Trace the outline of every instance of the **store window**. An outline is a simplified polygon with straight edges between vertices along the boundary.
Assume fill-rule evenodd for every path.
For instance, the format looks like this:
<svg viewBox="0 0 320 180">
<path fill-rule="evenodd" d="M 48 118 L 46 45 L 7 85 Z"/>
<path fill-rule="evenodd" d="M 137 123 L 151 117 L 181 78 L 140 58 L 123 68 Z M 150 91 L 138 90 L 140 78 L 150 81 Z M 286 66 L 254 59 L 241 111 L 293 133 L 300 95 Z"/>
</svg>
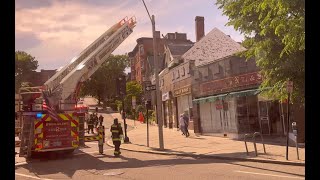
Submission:
<svg viewBox="0 0 320 180">
<path fill-rule="evenodd" d="M 241 97 L 237 97 L 237 112 L 236 110 L 237 119 L 238 123 L 239 133 L 248 133 L 259 132 L 260 130 L 260 128 L 258 120 L 258 116 L 257 97 L 255 96 L 243 96 Z"/>
</svg>

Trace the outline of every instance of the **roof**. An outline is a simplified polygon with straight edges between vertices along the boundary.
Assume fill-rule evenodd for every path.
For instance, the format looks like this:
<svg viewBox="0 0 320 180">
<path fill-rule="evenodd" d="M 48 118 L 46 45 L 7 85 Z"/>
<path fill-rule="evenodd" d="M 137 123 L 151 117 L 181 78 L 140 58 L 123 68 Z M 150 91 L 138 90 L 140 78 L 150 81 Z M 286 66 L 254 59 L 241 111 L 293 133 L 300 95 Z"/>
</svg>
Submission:
<svg viewBox="0 0 320 180">
<path fill-rule="evenodd" d="M 199 66 L 211 63 L 226 57 L 234 55 L 236 53 L 241 52 L 246 50 L 245 48 L 215 27 L 212 31 L 211 31 L 199 41 L 182 56 L 186 61 L 190 60 L 194 60 L 195 62 L 195 66 Z"/>
<path fill-rule="evenodd" d="M 187 44 L 168 44 L 168 47 L 170 51 L 173 56 L 180 55 L 182 55 L 190 49 L 193 45 L 194 44 L 189 43 Z"/>
</svg>

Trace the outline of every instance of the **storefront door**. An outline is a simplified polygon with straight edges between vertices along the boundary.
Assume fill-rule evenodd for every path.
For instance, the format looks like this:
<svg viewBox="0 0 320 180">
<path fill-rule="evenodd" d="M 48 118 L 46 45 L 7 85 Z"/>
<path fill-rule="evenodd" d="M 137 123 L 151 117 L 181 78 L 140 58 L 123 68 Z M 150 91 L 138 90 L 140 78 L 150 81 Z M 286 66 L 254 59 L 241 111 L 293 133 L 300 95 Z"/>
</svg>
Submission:
<svg viewBox="0 0 320 180">
<path fill-rule="evenodd" d="M 270 105 L 270 101 L 258 101 L 259 113 L 259 120 L 261 132 L 263 134 L 271 134 L 270 122 L 269 111 Z"/>
</svg>

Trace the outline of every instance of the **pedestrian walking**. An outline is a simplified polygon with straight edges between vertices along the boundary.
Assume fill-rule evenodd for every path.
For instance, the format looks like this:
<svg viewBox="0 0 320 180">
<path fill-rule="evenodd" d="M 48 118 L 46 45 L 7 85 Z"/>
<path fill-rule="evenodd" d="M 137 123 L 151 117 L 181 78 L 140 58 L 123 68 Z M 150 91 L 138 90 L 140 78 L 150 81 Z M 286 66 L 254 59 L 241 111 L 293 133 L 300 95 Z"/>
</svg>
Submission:
<svg viewBox="0 0 320 180">
<path fill-rule="evenodd" d="M 185 127 L 184 114 L 180 114 L 179 121 L 179 127 L 182 132 L 182 135 L 185 135 Z"/>
<path fill-rule="evenodd" d="M 141 111 L 139 113 L 138 121 L 139 119 L 140 123 L 144 123 L 144 117 Z"/>
<path fill-rule="evenodd" d="M 118 119 L 116 118 L 115 117 L 114 122 L 111 126 L 110 131 L 112 134 L 111 138 L 112 138 L 113 143 L 115 147 L 114 154 L 115 157 L 117 157 L 121 154 L 120 149 L 121 142 L 121 138 L 123 138 L 123 131 L 120 123 L 118 123 Z"/>
<path fill-rule="evenodd" d="M 104 117 L 100 114 L 99 118 L 99 122 L 100 126 L 102 126 Z"/>
<path fill-rule="evenodd" d="M 190 135 L 188 131 L 189 119 L 188 110 L 185 110 L 183 114 L 183 119 L 184 123 L 185 127 L 184 125 L 185 130 L 184 130 L 186 137 L 189 137 Z"/>
</svg>

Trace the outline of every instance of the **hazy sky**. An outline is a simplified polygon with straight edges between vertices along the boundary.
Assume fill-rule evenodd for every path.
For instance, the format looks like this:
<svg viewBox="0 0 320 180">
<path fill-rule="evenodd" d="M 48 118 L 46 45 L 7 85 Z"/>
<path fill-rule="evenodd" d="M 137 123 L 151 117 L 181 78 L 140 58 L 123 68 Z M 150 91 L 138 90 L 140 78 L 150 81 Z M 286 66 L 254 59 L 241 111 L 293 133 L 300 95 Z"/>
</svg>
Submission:
<svg viewBox="0 0 320 180">
<path fill-rule="evenodd" d="M 110 27 L 125 17 L 135 16 L 137 21 L 137 25 L 132 33 L 112 54 L 123 54 L 132 51 L 136 43 L 136 39 L 142 37 L 152 37 L 152 32 L 151 23 L 143 4 L 141 0 L 35 0 L 15 0 L 15 49 L 25 51 L 35 57 L 39 64 L 38 70 L 43 69 L 56 69 L 67 64 L 72 58 L 78 54 Z M 231 27 L 225 26 L 228 20 L 227 16 L 222 16 L 222 11 L 218 9 L 215 4 L 215 0 L 144 0 L 150 13 L 155 15 L 156 23 L 156 28 L 160 33 L 164 35 L 169 32 L 178 32 L 187 33 L 187 38 L 195 42 L 195 16 L 203 16 L 205 19 L 205 35 L 215 27 L 216 27 L 237 41 L 243 41 L 243 36 Z"/>
</svg>

